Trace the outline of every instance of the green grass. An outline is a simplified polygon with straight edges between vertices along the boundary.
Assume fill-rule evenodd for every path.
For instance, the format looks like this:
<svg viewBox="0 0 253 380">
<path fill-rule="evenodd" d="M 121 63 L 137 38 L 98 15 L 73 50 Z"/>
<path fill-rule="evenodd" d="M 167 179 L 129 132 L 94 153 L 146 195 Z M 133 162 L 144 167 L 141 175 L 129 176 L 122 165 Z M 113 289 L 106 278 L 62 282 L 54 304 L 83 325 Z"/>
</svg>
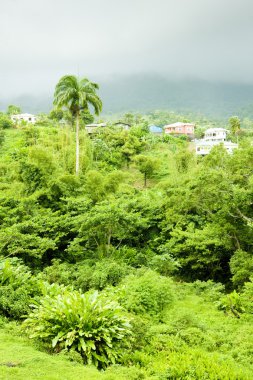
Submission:
<svg viewBox="0 0 253 380">
<path fill-rule="evenodd" d="M 44 352 L 38 351 L 26 337 L 18 336 L 15 332 L 15 328 L 13 331 L 2 328 L 0 331 L 0 379 L 5 380 L 61 380 L 125 380 L 129 379 L 133 380 L 140 379 L 139 375 L 140 371 L 137 369 L 132 369 L 113 367 L 105 372 L 100 372 L 93 367 L 88 367 L 76 362 L 71 362 L 68 358 L 61 355 L 50 355 Z"/>
<path fill-rule="evenodd" d="M 35 379 L 52 380 L 94 380 L 139 380 L 143 379 L 166 380 L 253 380 L 253 327 L 251 315 L 242 314 L 240 319 L 235 318 L 231 315 L 226 315 L 215 306 L 215 302 L 210 294 L 200 294 L 188 284 L 174 283 L 173 288 L 176 298 L 174 305 L 170 306 L 162 318 L 162 322 L 155 321 L 149 326 L 148 335 L 149 344 L 144 344 L 142 348 L 127 353 L 123 358 L 124 365 L 112 366 L 104 372 L 100 372 L 93 367 L 85 366 L 76 361 L 70 361 L 71 357 L 61 354 L 51 355 L 45 352 L 40 351 L 36 343 L 24 336 L 20 327 L 12 322 L 4 324 L 0 330 L 0 380 L 31 380 Z"/>
<path fill-rule="evenodd" d="M 11 336 L 2 330 L 0 333 L 0 339 L 2 343 L 0 347 L 0 378 L 8 380 L 39 379 L 47 380 L 80 379 L 99 379 L 100 376 L 95 369 L 89 368 L 84 368 L 81 364 L 71 362 L 66 359 L 59 356 L 51 356 L 43 352 L 38 351 L 24 338 L 16 336 Z"/>
</svg>

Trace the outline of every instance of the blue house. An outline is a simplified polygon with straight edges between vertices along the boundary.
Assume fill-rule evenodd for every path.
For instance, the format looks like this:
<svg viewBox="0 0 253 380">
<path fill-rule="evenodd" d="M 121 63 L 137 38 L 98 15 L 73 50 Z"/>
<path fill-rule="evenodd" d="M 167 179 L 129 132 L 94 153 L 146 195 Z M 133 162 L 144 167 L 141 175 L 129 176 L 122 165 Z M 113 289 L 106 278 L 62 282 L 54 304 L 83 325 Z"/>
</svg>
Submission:
<svg viewBox="0 0 253 380">
<path fill-rule="evenodd" d="M 149 125 L 149 130 L 151 133 L 158 134 L 162 134 L 163 132 L 163 128 L 159 127 L 155 125 L 151 125 L 150 127 Z"/>
</svg>

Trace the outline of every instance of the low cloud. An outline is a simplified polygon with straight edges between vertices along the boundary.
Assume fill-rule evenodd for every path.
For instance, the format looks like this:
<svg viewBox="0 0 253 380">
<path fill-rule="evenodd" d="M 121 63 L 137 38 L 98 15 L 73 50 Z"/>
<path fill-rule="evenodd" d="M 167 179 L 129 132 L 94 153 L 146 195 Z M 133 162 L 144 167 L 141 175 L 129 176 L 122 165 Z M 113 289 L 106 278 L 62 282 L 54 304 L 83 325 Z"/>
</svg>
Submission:
<svg viewBox="0 0 253 380">
<path fill-rule="evenodd" d="M 152 73 L 158 73 L 169 78 L 197 78 L 214 81 L 253 83 L 253 55 L 251 47 L 253 36 L 253 26 L 251 18 L 253 9 L 252 0 L 127 0 L 96 0 L 92 2 L 84 0 L 45 0 L 41 1 L 25 0 L 11 0 L 1 5 L 0 22 L 0 44 L 1 52 L 0 71 L 1 97 L 26 93 L 52 92 L 55 84 L 62 75 L 69 73 L 87 76 L 96 81 L 117 75 Z"/>
</svg>

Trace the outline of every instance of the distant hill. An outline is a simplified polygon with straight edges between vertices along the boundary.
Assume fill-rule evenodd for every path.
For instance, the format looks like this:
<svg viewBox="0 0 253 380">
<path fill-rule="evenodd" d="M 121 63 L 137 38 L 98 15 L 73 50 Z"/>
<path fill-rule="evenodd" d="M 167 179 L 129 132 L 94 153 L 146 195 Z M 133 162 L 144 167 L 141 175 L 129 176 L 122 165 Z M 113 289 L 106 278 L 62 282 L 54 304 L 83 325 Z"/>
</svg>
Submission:
<svg viewBox="0 0 253 380">
<path fill-rule="evenodd" d="M 157 109 L 167 109 L 179 112 L 194 112 L 217 118 L 227 118 L 232 115 L 239 114 L 243 116 L 252 115 L 251 106 L 253 111 L 253 85 L 224 83 L 214 83 L 197 80 L 189 80 L 173 81 L 157 75 L 133 75 L 122 77 L 118 76 L 113 79 L 100 81 L 100 94 L 104 105 L 103 109 L 105 113 L 109 113 L 133 111 L 138 111 L 142 112 Z M 8 104 L 16 104 L 21 106 L 24 111 L 36 113 L 43 112 L 48 112 L 52 107 L 52 93 L 41 95 L 25 95 L 10 99 L 0 99 L 0 109 L 6 109 Z"/>
</svg>

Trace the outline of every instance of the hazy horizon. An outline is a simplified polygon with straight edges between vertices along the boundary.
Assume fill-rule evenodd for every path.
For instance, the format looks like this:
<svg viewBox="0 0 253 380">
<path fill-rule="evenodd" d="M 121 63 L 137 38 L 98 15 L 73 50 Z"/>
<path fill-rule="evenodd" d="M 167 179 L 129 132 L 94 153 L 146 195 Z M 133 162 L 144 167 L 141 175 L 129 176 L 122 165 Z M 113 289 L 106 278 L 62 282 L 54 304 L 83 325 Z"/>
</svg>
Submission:
<svg viewBox="0 0 253 380">
<path fill-rule="evenodd" d="M 91 3 L 86 0 L 57 0 L 53 1 L 11 0 L 1 5 L 0 21 L 1 49 L 0 76 L 0 100 L 25 94 L 52 94 L 56 83 L 62 75 L 69 74 L 85 76 L 99 83 L 108 82 L 115 78 L 143 74 L 163 77 L 168 80 L 196 80 L 219 83 L 253 84 L 253 55 L 251 47 L 253 32 L 252 18 L 253 4 L 250 0 L 204 0 L 130 0 L 126 1 L 110 0 L 95 0 Z"/>
<path fill-rule="evenodd" d="M 99 94 L 103 102 L 103 114 L 134 112 L 138 112 L 145 113 L 157 109 L 165 109 L 185 114 L 190 112 L 212 117 L 227 118 L 235 114 L 243 117 L 248 116 L 253 117 L 253 89 L 253 85 L 249 85 L 226 83 L 210 82 L 198 80 L 169 80 L 159 75 L 138 74 L 140 75 L 116 76 L 111 80 L 101 81 L 100 85 Z M 39 93 L 18 95 L 0 99 L 0 111 L 6 110 L 9 104 L 15 104 L 21 106 L 23 112 L 29 112 L 33 113 L 48 112 L 53 108 L 53 91 L 43 94 Z"/>
</svg>

